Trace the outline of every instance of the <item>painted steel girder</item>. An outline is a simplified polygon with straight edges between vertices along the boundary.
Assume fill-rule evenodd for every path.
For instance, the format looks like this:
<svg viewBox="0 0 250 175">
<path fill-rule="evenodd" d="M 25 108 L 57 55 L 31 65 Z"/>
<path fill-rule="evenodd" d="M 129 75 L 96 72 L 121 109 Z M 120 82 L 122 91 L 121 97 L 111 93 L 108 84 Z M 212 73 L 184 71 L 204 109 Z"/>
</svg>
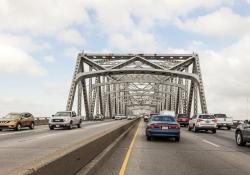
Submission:
<svg viewBox="0 0 250 175">
<path fill-rule="evenodd" d="M 93 72 L 91 72 L 79 73 L 76 77 L 76 82 L 80 81 L 80 80 L 94 77 L 101 76 L 121 75 L 124 74 L 152 74 L 165 76 L 178 77 L 182 78 L 189 79 L 198 83 L 199 85 L 199 77 L 195 74 L 188 73 L 175 71 L 167 70 L 162 70 L 144 69 L 114 69 L 112 70 L 101 70 Z"/>
</svg>

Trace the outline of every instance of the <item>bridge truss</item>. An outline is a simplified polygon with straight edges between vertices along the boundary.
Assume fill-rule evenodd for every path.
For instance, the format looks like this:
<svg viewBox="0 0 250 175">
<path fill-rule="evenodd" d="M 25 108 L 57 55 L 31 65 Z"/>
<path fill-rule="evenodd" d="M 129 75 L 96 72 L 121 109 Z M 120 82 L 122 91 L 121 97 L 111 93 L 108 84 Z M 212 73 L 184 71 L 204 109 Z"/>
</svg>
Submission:
<svg viewBox="0 0 250 175">
<path fill-rule="evenodd" d="M 117 114 L 129 114 L 134 110 L 143 109 L 147 109 L 153 112 L 158 112 L 162 110 L 171 110 L 177 113 L 185 113 L 189 115 L 199 113 L 197 112 L 208 113 L 202 77 L 198 55 L 194 53 L 192 54 L 105 54 L 79 53 L 77 59 L 75 69 L 66 107 L 67 110 L 72 110 L 74 102 L 76 100 L 78 115 L 86 116 L 86 120 L 91 120 L 97 114 L 103 114 L 107 119 Z"/>
</svg>

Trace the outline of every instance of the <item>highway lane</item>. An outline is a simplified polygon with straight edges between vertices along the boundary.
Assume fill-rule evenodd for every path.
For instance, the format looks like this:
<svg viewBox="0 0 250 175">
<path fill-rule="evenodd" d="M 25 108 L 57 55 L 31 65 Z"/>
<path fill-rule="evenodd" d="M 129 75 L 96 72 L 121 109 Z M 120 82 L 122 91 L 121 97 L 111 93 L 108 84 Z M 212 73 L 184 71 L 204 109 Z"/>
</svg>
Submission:
<svg viewBox="0 0 250 175">
<path fill-rule="evenodd" d="M 233 131 L 219 130 L 216 134 L 200 132 L 200 133 L 189 132 L 186 128 L 182 128 L 181 139 L 179 143 L 171 139 L 163 139 L 157 138 L 152 141 L 147 141 L 145 135 L 145 126 L 143 121 L 139 127 L 139 131 L 136 137 L 134 145 L 124 174 L 129 175 L 136 175 L 140 174 L 147 175 L 157 174 L 158 175 L 165 175 L 169 174 L 174 175 L 212 175 L 210 174 L 219 175 L 243 175 L 250 174 L 249 161 L 250 163 L 250 146 L 242 147 L 238 147 L 235 143 Z M 135 132 L 135 130 L 129 134 L 128 137 L 121 142 L 114 151 L 112 155 L 100 168 L 96 175 L 106 175 L 119 174 L 123 161 L 128 151 L 132 139 Z"/>
<path fill-rule="evenodd" d="M 48 125 L 42 125 L 40 126 L 35 126 L 35 128 L 34 130 L 30 130 L 28 127 L 24 128 L 23 127 L 21 131 L 10 130 L 6 130 L 0 131 L 0 141 L 7 139 L 22 138 L 28 136 L 36 135 L 39 134 L 46 133 L 50 132 Z M 100 121 L 86 121 L 82 122 L 82 127 L 99 123 L 114 121 L 109 119 L 108 120 Z"/>
<path fill-rule="evenodd" d="M 78 129 L 66 130 L 56 130 L 50 131 L 47 126 L 43 126 L 37 127 L 35 130 L 27 131 L 28 132 L 22 131 L 14 134 L 4 135 L 12 132 L 4 132 L 0 134 L 0 174 L 4 174 L 10 170 L 14 170 L 13 169 L 47 155 L 63 148 L 64 147 L 69 146 L 80 141 L 90 138 L 99 133 L 118 125 L 124 124 L 124 122 L 129 122 L 125 120 L 120 121 L 108 120 L 110 121 L 96 122 L 89 122 L 83 123 L 82 128 Z"/>
</svg>

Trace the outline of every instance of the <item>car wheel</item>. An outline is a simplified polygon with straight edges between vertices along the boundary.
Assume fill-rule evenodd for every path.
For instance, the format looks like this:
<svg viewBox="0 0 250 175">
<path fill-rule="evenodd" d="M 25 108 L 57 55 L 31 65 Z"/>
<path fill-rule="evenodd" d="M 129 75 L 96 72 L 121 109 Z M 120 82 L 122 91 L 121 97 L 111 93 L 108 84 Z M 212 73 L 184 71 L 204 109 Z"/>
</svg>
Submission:
<svg viewBox="0 0 250 175">
<path fill-rule="evenodd" d="M 188 126 L 188 131 L 191 131 L 192 129 L 189 124 Z"/>
<path fill-rule="evenodd" d="M 54 127 L 53 126 L 49 126 L 50 131 L 51 130 L 54 130 Z"/>
<path fill-rule="evenodd" d="M 231 127 L 227 127 L 228 130 L 231 130 Z"/>
<path fill-rule="evenodd" d="M 69 130 L 73 129 L 72 128 L 72 123 L 71 121 L 68 127 Z"/>
<path fill-rule="evenodd" d="M 243 138 L 241 132 L 237 132 L 236 137 L 236 144 L 239 146 L 243 146 L 247 143 L 243 141 Z"/>
<path fill-rule="evenodd" d="M 180 137 L 175 137 L 175 141 L 178 142 L 180 141 Z"/>
<path fill-rule="evenodd" d="M 79 128 L 81 128 L 81 121 L 82 123 L 81 119 L 79 123 L 77 126 Z"/>
<path fill-rule="evenodd" d="M 0 129 L 1 132 L 3 130 L 1 129 Z"/>
<path fill-rule="evenodd" d="M 151 141 L 152 139 L 152 137 L 151 136 L 147 136 L 147 141 Z"/>
<path fill-rule="evenodd" d="M 34 129 L 34 124 L 33 121 L 29 127 L 30 129 Z"/>
<path fill-rule="evenodd" d="M 215 129 L 211 131 L 213 132 L 211 133 L 216 133 L 216 129 Z"/>
<path fill-rule="evenodd" d="M 21 129 L 21 124 L 19 122 L 16 126 L 15 130 L 18 131 L 22 130 Z"/>
<path fill-rule="evenodd" d="M 193 128 L 195 133 L 198 132 L 198 131 L 195 125 L 194 126 Z"/>
</svg>

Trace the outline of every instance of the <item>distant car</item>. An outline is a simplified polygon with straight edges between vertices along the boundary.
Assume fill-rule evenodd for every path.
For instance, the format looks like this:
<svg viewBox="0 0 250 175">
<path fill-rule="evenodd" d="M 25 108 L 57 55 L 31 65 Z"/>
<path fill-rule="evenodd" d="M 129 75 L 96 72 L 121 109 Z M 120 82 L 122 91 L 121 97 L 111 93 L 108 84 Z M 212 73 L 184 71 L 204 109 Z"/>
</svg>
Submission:
<svg viewBox="0 0 250 175">
<path fill-rule="evenodd" d="M 148 122 L 149 121 L 149 117 L 150 116 L 146 115 L 144 117 L 144 122 Z"/>
<path fill-rule="evenodd" d="M 231 127 L 236 128 L 238 127 L 238 125 L 245 123 L 241 120 L 233 120 L 233 126 Z"/>
<path fill-rule="evenodd" d="M 1 118 L 0 119 L 0 130 L 5 129 L 15 129 L 16 131 L 20 131 L 22 127 L 29 127 L 30 129 L 34 129 L 34 125 L 35 125 L 34 121 L 34 117 L 31 113 L 25 112 L 23 113 L 10 113 L 5 116 Z"/>
<path fill-rule="evenodd" d="M 72 129 L 74 125 L 75 126 L 78 126 L 76 127 L 81 128 L 82 119 L 81 119 L 79 115 L 78 117 L 74 111 L 59 111 L 61 112 L 57 112 L 54 116 L 53 114 L 51 118 L 49 121 L 49 126 L 50 130 L 54 130 L 56 128 L 63 128 Z"/>
<path fill-rule="evenodd" d="M 216 133 L 217 124 L 216 120 L 214 116 L 210 114 L 196 114 L 198 115 L 194 115 L 189 121 L 188 129 L 190 132 L 193 128 L 194 132 L 198 132 L 200 130 L 208 131 L 209 130 L 213 132 L 214 133 Z"/>
<path fill-rule="evenodd" d="M 176 115 L 175 111 L 165 110 L 164 110 L 160 111 L 161 116 L 162 115 L 165 115 L 174 116 L 172 117 L 176 116 Z"/>
<path fill-rule="evenodd" d="M 151 116 L 159 115 L 159 113 L 150 113 L 149 118 L 153 117 Z"/>
<path fill-rule="evenodd" d="M 115 116 L 115 120 L 122 120 L 122 118 L 123 120 L 122 115 L 119 115 L 119 114 Z"/>
<path fill-rule="evenodd" d="M 104 120 L 104 116 L 101 114 L 96 114 L 94 118 L 94 120 L 100 120 L 100 121 Z"/>
<path fill-rule="evenodd" d="M 189 116 L 186 114 L 177 114 L 176 116 L 176 120 L 179 124 L 184 126 L 188 126 L 189 122 Z"/>
<path fill-rule="evenodd" d="M 235 136 L 236 144 L 239 146 L 243 146 L 248 142 L 249 144 L 250 140 L 250 124 L 249 122 L 245 122 L 242 124 L 238 125 L 238 126 L 235 131 Z"/>
<path fill-rule="evenodd" d="M 232 128 L 233 124 L 233 119 L 229 117 L 226 116 L 226 114 L 214 114 L 215 117 L 217 121 L 217 125 L 218 129 L 223 128 L 221 127 L 225 127 L 229 130 Z"/>
<path fill-rule="evenodd" d="M 147 125 L 146 130 L 146 134 L 147 140 L 151 140 L 152 137 L 171 137 L 175 138 L 175 139 L 178 143 L 180 139 L 180 127 L 179 122 L 178 124 L 173 116 L 161 115 L 154 115 L 156 116 L 152 116 L 152 117 Z"/>
<path fill-rule="evenodd" d="M 132 115 L 129 115 L 127 118 L 127 120 L 131 120 L 136 119 L 136 116 Z"/>
</svg>

